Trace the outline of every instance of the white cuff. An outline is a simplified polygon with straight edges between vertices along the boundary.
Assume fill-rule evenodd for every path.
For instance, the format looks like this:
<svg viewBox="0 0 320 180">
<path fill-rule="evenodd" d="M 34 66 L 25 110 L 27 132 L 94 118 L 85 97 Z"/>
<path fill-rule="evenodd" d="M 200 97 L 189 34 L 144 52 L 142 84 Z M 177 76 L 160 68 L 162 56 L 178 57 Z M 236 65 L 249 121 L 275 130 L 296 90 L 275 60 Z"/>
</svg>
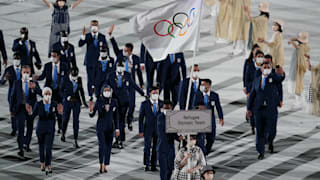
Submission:
<svg viewBox="0 0 320 180">
<path fill-rule="evenodd" d="M 80 39 L 81 37 L 81 40 L 85 40 L 85 35 L 81 35 Z"/>
<path fill-rule="evenodd" d="M 70 101 L 71 100 L 71 96 L 68 96 L 67 99 L 67 101 Z"/>
<path fill-rule="evenodd" d="M 22 45 L 23 45 L 22 41 L 20 39 L 19 44 Z"/>
</svg>

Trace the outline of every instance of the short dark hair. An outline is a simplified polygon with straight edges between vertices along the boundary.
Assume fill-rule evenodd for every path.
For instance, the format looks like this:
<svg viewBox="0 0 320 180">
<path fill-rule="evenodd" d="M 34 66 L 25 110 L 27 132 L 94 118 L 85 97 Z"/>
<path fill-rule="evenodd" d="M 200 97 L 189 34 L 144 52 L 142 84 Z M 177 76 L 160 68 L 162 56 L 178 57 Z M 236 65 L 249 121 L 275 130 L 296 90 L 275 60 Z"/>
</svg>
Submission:
<svg viewBox="0 0 320 180">
<path fill-rule="evenodd" d="M 92 20 L 91 23 L 99 23 L 98 20 Z"/>
<path fill-rule="evenodd" d="M 266 59 L 271 59 L 271 63 L 273 61 L 273 57 L 269 54 L 268 54 L 263 57 Z"/>
<path fill-rule="evenodd" d="M 30 69 L 31 71 L 31 67 L 28 65 L 23 65 L 21 69 Z"/>
<path fill-rule="evenodd" d="M 172 102 L 168 99 L 165 99 L 164 102 L 165 105 L 169 105 L 172 106 Z"/>
<path fill-rule="evenodd" d="M 277 30 L 282 33 L 283 31 L 282 27 L 279 23 L 275 22 L 274 24 L 278 26 L 279 29 Z"/>
<path fill-rule="evenodd" d="M 59 55 L 60 57 L 60 51 L 56 49 L 54 49 L 50 52 L 52 53 L 56 53 L 58 57 Z"/>
<path fill-rule="evenodd" d="M 22 33 L 24 30 L 24 32 L 28 32 L 28 28 L 27 27 L 23 27 L 20 29 L 20 33 Z"/>
<path fill-rule="evenodd" d="M 264 55 L 263 51 L 259 50 L 258 50 L 255 55 L 256 57 L 258 54 L 262 54 L 264 57 Z"/>
<path fill-rule="evenodd" d="M 208 83 L 211 87 L 212 84 L 212 81 L 209 79 L 203 79 L 200 81 Z"/>
<path fill-rule="evenodd" d="M 15 52 L 13 55 L 13 59 L 16 60 L 20 60 L 21 57 L 19 52 Z"/>
<path fill-rule="evenodd" d="M 125 46 L 126 47 L 130 49 L 131 49 L 132 52 L 134 47 L 132 43 L 126 43 Z"/>
<path fill-rule="evenodd" d="M 60 34 L 61 37 L 68 37 L 68 33 L 65 31 L 61 31 Z"/>
</svg>

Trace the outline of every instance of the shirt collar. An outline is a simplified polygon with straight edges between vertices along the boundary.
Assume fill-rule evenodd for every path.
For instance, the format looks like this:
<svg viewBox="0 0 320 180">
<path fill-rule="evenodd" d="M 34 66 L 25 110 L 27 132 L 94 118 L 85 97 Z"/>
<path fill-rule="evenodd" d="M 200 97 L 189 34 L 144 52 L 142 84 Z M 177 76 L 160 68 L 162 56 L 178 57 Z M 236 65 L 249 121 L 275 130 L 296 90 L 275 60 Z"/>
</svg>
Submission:
<svg viewBox="0 0 320 180">
<path fill-rule="evenodd" d="M 208 93 L 203 92 L 203 96 L 207 95 L 210 96 L 210 91 L 206 92 Z"/>
<path fill-rule="evenodd" d="M 155 104 L 158 104 L 158 100 L 155 101 L 150 98 L 150 101 L 153 106 L 154 101 L 155 102 L 157 103 Z"/>
<path fill-rule="evenodd" d="M 91 34 L 93 38 L 95 34 L 96 36 L 96 38 L 98 38 L 99 32 L 93 33 L 92 31 L 91 33 Z"/>
<path fill-rule="evenodd" d="M 124 73 L 123 71 L 121 74 L 118 72 L 116 72 L 117 77 L 119 75 L 123 75 Z"/>
</svg>

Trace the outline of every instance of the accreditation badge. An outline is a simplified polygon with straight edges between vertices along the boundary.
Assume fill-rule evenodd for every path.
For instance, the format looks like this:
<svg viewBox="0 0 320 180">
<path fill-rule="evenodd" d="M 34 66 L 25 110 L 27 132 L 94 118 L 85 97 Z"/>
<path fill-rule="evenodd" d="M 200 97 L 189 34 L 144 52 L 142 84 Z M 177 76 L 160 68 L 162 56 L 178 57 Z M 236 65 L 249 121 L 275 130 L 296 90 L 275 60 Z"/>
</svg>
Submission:
<svg viewBox="0 0 320 180">
<path fill-rule="evenodd" d="M 109 67 L 112 68 L 113 64 L 112 66 L 112 63 L 109 63 Z"/>
<path fill-rule="evenodd" d="M 181 62 L 181 58 L 177 58 L 177 62 L 180 63 Z"/>
<path fill-rule="evenodd" d="M 129 86 L 129 82 L 127 80 L 126 82 L 126 86 Z"/>
<path fill-rule="evenodd" d="M 269 80 L 269 83 L 272 83 L 273 81 L 271 77 Z"/>
</svg>

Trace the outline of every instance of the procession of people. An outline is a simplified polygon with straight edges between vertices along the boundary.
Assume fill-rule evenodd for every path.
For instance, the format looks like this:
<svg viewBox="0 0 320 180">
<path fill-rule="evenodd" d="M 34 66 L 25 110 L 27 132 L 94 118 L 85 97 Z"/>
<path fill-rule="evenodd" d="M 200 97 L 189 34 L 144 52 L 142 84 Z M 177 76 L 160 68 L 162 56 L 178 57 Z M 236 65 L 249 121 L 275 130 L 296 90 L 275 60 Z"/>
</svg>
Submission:
<svg viewBox="0 0 320 180">
<path fill-rule="evenodd" d="M 206 159 L 214 150 L 217 125 L 224 126 L 225 122 L 219 94 L 213 90 L 214 81 L 198 75 L 201 70 L 199 64 L 194 64 L 189 74 L 184 52 L 171 53 L 160 61 L 154 59 L 142 41 L 140 48 L 129 42 L 120 48 L 114 36 L 115 26 L 111 26 L 106 34 L 101 31 L 99 20 L 90 20 L 90 31 L 83 27 L 78 44 L 74 45 L 68 40 L 71 33 L 69 11 L 80 5 L 83 0 L 78 0 L 69 6 L 66 0 L 58 0 L 54 3 L 42 0 L 52 11 L 52 20 L 50 36 L 48 38 L 48 61 L 41 58 L 37 49 L 37 42 L 31 40 L 28 27 L 21 27 L 19 37 L 13 41 L 13 58 L 7 57 L 4 32 L 0 31 L 0 47 L 4 65 L 10 64 L 3 71 L 0 83 L 4 84 L 8 81 L 8 97 L 11 125 L 11 136 L 17 136 L 18 156 L 23 159 L 32 150 L 30 145 L 34 129 L 38 140 L 39 148 L 40 170 L 49 175 L 55 171 L 52 153 L 56 141 L 66 142 L 70 118 L 72 118 L 74 149 L 84 147 L 79 140 L 79 131 L 81 124 L 81 116 L 85 116 L 82 110 L 82 106 L 89 109 L 89 116 L 96 119 L 96 132 L 98 144 L 99 173 L 109 173 L 111 164 L 112 149 L 126 149 L 127 133 L 133 131 L 134 118 L 138 119 L 138 134 L 144 141 L 143 163 L 145 171 L 156 172 L 159 166 L 161 180 L 177 179 L 185 180 L 190 173 L 192 180 L 212 180 L 216 172 L 213 167 L 207 164 Z M 320 116 L 320 66 L 310 64 L 309 32 L 302 32 L 295 38 L 290 39 L 288 43 L 293 46 L 294 50 L 291 60 L 285 59 L 283 43 L 284 43 L 285 23 L 279 19 L 270 21 L 269 3 L 263 2 L 257 7 L 260 14 L 254 17 L 249 9 L 252 9 L 250 0 L 221 0 L 217 1 L 207 0 L 207 5 L 216 7 L 219 11 L 216 15 L 215 43 L 233 42 L 232 55 L 245 54 L 250 50 L 249 56 L 244 60 L 243 73 L 243 90 L 247 99 L 247 109 L 246 118 L 256 139 L 257 159 L 262 160 L 265 156 L 265 147 L 267 143 L 270 154 L 277 153 L 274 143 L 277 133 L 278 109 L 283 107 L 285 93 L 283 85 L 286 78 L 290 83 L 290 90 L 299 106 L 303 100 L 304 84 L 304 76 L 307 70 L 312 71 L 312 115 Z M 212 132 L 201 132 L 191 135 L 190 139 L 180 134 L 166 132 L 166 112 L 174 111 L 195 110 L 211 110 Z M 80 76 L 80 68 L 75 50 L 82 47 L 86 49 L 84 62 L 85 76 Z M 273 37 L 268 41 L 268 22 L 272 22 Z M 145 98 L 140 104 L 136 100 L 138 95 Z M 135 107 L 139 108 L 138 117 L 134 117 Z M 284 64 L 290 65 L 290 69 L 286 74 Z M 139 55 L 133 53 L 133 48 L 140 49 Z M 35 69 L 42 72 L 36 76 Z M 111 47 L 115 56 L 110 55 Z M 53 138 L 58 134 L 61 138 Z"/>
</svg>

